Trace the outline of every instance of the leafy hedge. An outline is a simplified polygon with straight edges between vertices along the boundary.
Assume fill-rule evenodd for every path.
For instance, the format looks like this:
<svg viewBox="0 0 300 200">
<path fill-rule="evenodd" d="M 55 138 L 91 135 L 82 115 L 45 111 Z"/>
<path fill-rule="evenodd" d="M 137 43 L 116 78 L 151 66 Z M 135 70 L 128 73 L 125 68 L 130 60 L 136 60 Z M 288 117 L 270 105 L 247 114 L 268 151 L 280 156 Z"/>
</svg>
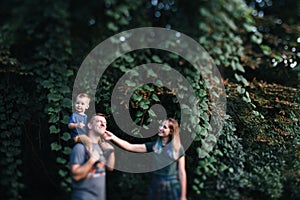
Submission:
<svg viewBox="0 0 300 200">
<path fill-rule="evenodd" d="M 229 113 L 233 118 L 236 124 L 237 130 L 236 135 L 242 138 L 244 150 L 246 153 L 245 160 L 246 158 L 245 169 L 248 174 L 248 178 L 246 190 L 246 194 L 256 199 L 282 199 L 284 198 L 295 199 L 299 198 L 299 163 L 300 159 L 299 155 L 300 111 L 299 113 L 300 106 L 299 102 L 300 98 L 299 93 L 299 89 L 291 88 L 275 84 L 268 84 L 254 80 L 250 85 L 249 94 L 257 109 L 263 114 L 263 118 L 255 111 L 251 109 L 247 105 L 240 101 L 238 90 L 240 86 L 233 84 L 228 84 L 229 104 Z"/>
<path fill-rule="evenodd" d="M 1 81 L 0 86 L 2 93 L 0 104 L 1 136 L 0 154 L 1 158 L 1 199 L 13 199 L 68 198 L 71 181 L 69 171 L 68 157 L 71 149 L 69 133 L 66 127 L 67 120 L 72 108 L 72 85 L 81 62 L 91 49 L 101 41 L 121 31 L 136 27 L 157 26 L 176 29 L 194 38 L 210 53 L 224 77 L 228 98 L 228 115 L 221 135 L 213 151 L 203 159 L 199 149 L 203 144 L 203 138 L 209 125 L 209 113 L 207 88 L 201 79 L 184 59 L 164 52 L 149 50 L 132 52 L 114 61 L 103 77 L 95 99 L 97 110 L 109 114 L 113 113 L 110 107 L 111 92 L 116 80 L 123 74 L 137 65 L 150 62 L 165 63 L 175 68 L 189 80 L 199 98 L 198 105 L 203 111 L 191 116 L 191 121 L 200 121 L 196 134 L 197 139 L 187 151 L 187 165 L 190 199 L 221 199 L 299 199 L 299 97 L 299 89 L 261 82 L 254 80 L 250 83 L 246 81 L 265 71 L 274 72 L 269 60 L 275 59 L 279 66 L 297 58 L 295 51 L 285 50 L 286 57 L 279 55 L 283 45 L 295 46 L 295 42 L 288 43 L 285 41 L 274 44 L 272 38 L 277 31 L 263 35 L 256 28 L 256 23 L 264 23 L 251 17 L 252 10 L 241 0 L 228 1 L 221 0 L 184 2 L 180 1 L 118 1 L 112 0 L 84 2 L 85 6 L 79 1 L 43 1 L 29 0 L 21 2 L 17 0 L 3 0 L 0 5 L 0 51 Z M 178 101 L 172 92 L 158 85 L 145 85 L 134 92 L 130 103 L 133 121 L 141 125 L 149 124 L 152 113 L 148 108 L 157 103 L 162 103 L 171 115 L 180 118 Z M 149 174 L 132 174 L 117 172 L 108 174 L 108 197 L 112 199 L 124 198 L 133 199 L 142 199 L 146 192 L 146 186 L 139 183 L 149 180 Z M 280 29 L 285 37 L 298 38 L 297 29 L 283 24 Z M 285 68 L 276 67 L 277 73 L 267 79 L 273 81 L 284 74 L 290 76 L 296 72 Z M 120 131 L 113 120 L 109 117 L 109 123 L 112 131 Z M 162 95 L 153 95 L 153 91 Z M 257 57 L 263 58 L 258 63 Z"/>
</svg>

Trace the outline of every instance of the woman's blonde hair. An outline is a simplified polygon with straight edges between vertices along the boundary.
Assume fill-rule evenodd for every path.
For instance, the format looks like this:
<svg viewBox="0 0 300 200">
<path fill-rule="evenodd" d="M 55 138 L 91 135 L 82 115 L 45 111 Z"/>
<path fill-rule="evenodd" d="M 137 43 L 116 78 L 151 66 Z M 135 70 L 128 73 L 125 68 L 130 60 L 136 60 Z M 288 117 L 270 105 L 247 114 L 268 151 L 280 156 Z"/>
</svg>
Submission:
<svg viewBox="0 0 300 200">
<path fill-rule="evenodd" d="M 168 119 L 164 120 L 168 122 L 168 127 L 170 130 L 169 141 L 167 145 L 166 144 L 167 151 L 171 152 L 171 154 L 170 156 L 175 159 L 178 159 L 180 155 L 179 156 L 179 152 L 181 145 L 179 133 L 179 126 L 177 121 L 173 118 L 166 118 Z M 158 138 L 154 146 L 153 147 L 154 152 L 159 153 L 161 153 L 162 149 L 162 144 L 161 137 L 158 137 Z"/>
</svg>

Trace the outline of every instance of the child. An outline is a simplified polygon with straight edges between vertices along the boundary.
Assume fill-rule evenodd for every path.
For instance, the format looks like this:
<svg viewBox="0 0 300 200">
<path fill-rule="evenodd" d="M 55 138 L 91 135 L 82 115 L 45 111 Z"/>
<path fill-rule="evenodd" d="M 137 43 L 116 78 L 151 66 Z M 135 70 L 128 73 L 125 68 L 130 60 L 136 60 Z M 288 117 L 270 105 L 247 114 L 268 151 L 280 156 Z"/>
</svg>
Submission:
<svg viewBox="0 0 300 200">
<path fill-rule="evenodd" d="M 75 112 L 73 112 L 69 120 L 68 124 L 68 128 L 71 129 L 71 138 L 75 143 L 80 142 L 84 144 L 88 149 L 91 147 L 92 143 L 90 138 L 86 135 L 87 133 L 86 127 L 87 121 L 87 115 L 85 114 L 85 110 L 89 108 L 90 98 L 87 94 L 83 93 L 79 93 L 81 94 L 78 94 L 74 102 L 75 108 Z"/>
</svg>

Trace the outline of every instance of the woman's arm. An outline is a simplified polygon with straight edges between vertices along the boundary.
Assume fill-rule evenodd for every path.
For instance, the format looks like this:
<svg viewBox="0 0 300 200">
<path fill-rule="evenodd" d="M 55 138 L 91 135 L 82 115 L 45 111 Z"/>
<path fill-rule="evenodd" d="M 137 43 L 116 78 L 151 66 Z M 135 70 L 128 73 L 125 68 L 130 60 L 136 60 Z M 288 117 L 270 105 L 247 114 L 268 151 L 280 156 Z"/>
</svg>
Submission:
<svg viewBox="0 0 300 200">
<path fill-rule="evenodd" d="M 107 140 L 111 140 L 115 142 L 118 145 L 128 151 L 140 153 L 144 153 L 147 152 L 146 145 L 144 144 L 132 144 L 124 140 L 119 138 L 112 133 L 108 131 L 106 131 L 106 135 L 105 133 L 104 138 Z"/>
<path fill-rule="evenodd" d="M 185 167 L 185 157 L 183 156 L 178 159 L 178 171 L 179 179 L 181 187 L 181 196 L 180 200 L 186 200 L 187 188 L 187 179 Z"/>
</svg>

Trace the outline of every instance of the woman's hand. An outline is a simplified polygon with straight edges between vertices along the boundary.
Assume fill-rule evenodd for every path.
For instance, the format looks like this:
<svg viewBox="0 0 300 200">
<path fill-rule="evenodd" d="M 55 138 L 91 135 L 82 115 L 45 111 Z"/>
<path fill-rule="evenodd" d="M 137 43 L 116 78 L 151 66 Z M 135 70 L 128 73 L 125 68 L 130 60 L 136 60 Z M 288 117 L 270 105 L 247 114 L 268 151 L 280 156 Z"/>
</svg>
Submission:
<svg viewBox="0 0 300 200">
<path fill-rule="evenodd" d="M 114 135 L 112 132 L 106 130 L 103 136 L 105 140 L 112 140 Z"/>
</svg>

